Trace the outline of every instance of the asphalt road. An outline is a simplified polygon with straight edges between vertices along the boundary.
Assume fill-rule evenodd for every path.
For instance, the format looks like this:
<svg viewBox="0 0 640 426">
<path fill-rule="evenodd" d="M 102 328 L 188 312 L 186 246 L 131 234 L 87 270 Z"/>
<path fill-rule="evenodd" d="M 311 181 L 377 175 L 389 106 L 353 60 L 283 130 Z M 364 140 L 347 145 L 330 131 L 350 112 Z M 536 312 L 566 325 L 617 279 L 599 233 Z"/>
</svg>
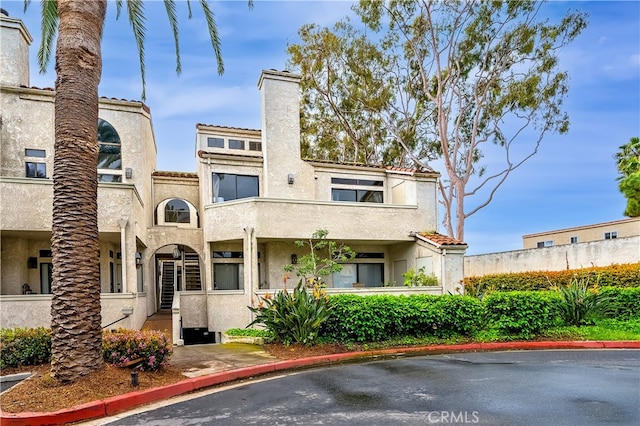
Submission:
<svg viewBox="0 0 640 426">
<path fill-rule="evenodd" d="M 424 356 L 341 365 L 297 372 L 284 376 L 221 389 L 202 396 L 195 395 L 171 405 L 157 406 L 132 415 L 122 414 L 119 419 L 103 419 L 101 424 L 120 425 L 338 425 L 414 425 L 437 424 L 524 425 L 640 425 L 640 350 L 571 350 L 567 351 L 522 351 Z"/>
</svg>

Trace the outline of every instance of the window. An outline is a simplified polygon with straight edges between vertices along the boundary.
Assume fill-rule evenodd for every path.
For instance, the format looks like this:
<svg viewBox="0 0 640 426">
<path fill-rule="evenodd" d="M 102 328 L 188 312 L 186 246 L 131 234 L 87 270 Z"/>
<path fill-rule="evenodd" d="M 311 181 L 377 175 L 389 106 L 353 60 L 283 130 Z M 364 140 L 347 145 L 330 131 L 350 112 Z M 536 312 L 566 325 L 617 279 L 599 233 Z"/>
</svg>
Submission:
<svg viewBox="0 0 640 426">
<path fill-rule="evenodd" d="M 208 138 L 207 139 L 207 143 L 208 147 L 220 148 L 224 148 L 224 139 L 222 138 L 214 137 L 210 137 Z"/>
<path fill-rule="evenodd" d="M 605 232 L 604 235 L 604 239 L 606 240 L 610 239 L 614 239 L 618 238 L 618 234 L 617 231 L 613 231 L 609 232 Z"/>
<path fill-rule="evenodd" d="M 121 157 L 121 143 L 119 135 L 113 126 L 103 119 L 98 119 L 98 136 L 97 134 L 99 148 L 97 168 L 104 170 L 121 170 L 122 166 Z M 121 182 L 122 178 L 121 174 L 105 173 L 103 172 L 98 174 L 98 181 L 103 182 Z"/>
<path fill-rule="evenodd" d="M 262 146 L 261 142 L 253 141 L 249 141 L 249 150 L 252 151 L 260 151 L 262 150 Z"/>
<path fill-rule="evenodd" d="M 229 149 L 245 150 L 244 149 L 245 145 L 245 141 L 243 140 L 239 140 L 229 139 Z"/>
<path fill-rule="evenodd" d="M 341 272 L 334 272 L 332 276 L 333 288 L 371 287 L 382 287 L 384 280 L 384 263 L 360 263 L 358 264 L 343 264 Z"/>
<path fill-rule="evenodd" d="M 550 247 L 554 245 L 554 244 L 553 240 L 549 240 L 542 242 L 538 242 L 537 244 L 537 248 L 541 248 Z"/>
<path fill-rule="evenodd" d="M 42 294 L 51 294 L 52 272 L 53 268 L 51 263 L 40 263 L 40 285 Z"/>
<path fill-rule="evenodd" d="M 122 182 L 122 177 L 121 175 L 107 174 L 103 174 L 99 173 L 98 176 L 98 181 L 101 182 L 114 182 L 118 183 Z"/>
<path fill-rule="evenodd" d="M 190 223 L 190 210 L 188 205 L 185 201 L 178 199 L 173 199 L 168 202 L 165 206 L 165 222 L 180 223 Z"/>
<path fill-rule="evenodd" d="M 331 181 L 332 185 L 336 185 L 332 189 L 332 201 L 339 201 L 360 202 L 383 203 L 383 191 L 370 189 L 370 187 L 383 187 L 383 181 L 364 179 L 332 178 Z"/>
<path fill-rule="evenodd" d="M 244 286 L 244 275 L 243 252 L 239 251 L 213 251 L 213 276 L 214 290 L 242 290 Z"/>
<path fill-rule="evenodd" d="M 219 202 L 251 197 L 259 196 L 259 184 L 257 176 L 253 176 L 229 174 L 213 173 L 213 196 L 214 202 Z"/>
<path fill-rule="evenodd" d="M 25 156 L 30 157 L 34 157 L 45 158 L 46 156 L 46 151 L 41 149 L 25 149 Z"/>
<path fill-rule="evenodd" d="M 46 178 L 46 163 L 26 162 L 25 171 L 25 176 L 29 178 Z"/>
<path fill-rule="evenodd" d="M 572 236 L 574 237 L 570 237 L 570 242 L 571 244 L 575 244 L 578 243 L 578 237 L 576 236 Z"/>
</svg>

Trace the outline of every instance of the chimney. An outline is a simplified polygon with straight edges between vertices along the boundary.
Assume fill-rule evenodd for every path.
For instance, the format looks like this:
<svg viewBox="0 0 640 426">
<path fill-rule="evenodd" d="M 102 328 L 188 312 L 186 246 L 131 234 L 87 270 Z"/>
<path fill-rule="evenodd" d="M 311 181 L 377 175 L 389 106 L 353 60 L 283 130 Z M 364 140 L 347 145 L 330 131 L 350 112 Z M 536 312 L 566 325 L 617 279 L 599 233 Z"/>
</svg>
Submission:
<svg viewBox="0 0 640 426">
<path fill-rule="evenodd" d="M 29 86 L 29 46 L 33 40 L 22 20 L 9 17 L 7 11 L 1 8 L 0 13 L 0 84 L 10 86 Z"/>
<path fill-rule="evenodd" d="M 264 191 L 262 195 L 266 197 L 294 199 L 309 198 L 313 196 L 313 169 L 301 159 L 300 140 L 300 77 L 287 71 L 263 70 L 258 83 L 258 87 L 261 93 L 262 124 L 261 128 L 264 165 Z"/>
</svg>

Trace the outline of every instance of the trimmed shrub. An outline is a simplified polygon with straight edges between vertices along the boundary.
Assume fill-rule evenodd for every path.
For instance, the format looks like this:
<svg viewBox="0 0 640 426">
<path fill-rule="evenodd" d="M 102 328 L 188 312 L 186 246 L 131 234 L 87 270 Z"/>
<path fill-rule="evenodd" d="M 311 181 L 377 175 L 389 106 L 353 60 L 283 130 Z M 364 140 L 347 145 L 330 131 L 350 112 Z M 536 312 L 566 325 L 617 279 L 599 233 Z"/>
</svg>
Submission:
<svg viewBox="0 0 640 426">
<path fill-rule="evenodd" d="M 272 338 L 272 333 L 266 330 L 261 329 L 245 328 L 231 328 L 226 331 L 226 335 L 230 336 L 253 337 Z"/>
<path fill-rule="evenodd" d="M 495 292 L 488 295 L 483 299 L 485 305 L 487 322 L 490 328 L 503 335 L 509 335 L 513 337 L 530 338 L 551 327 L 557 325 L 559 317 L 561 298 L 557 292 L 524 291 L 515 291 L 513 292 Z"/>
<path fill-rule="evenodd" d="M 454 335 L 469 335 L 482 324 L 482 303 L 475 298 L 449 295 L 444 296 L 424 295 L 401 296 L 383 295 L 360 296 L 356 295 L 337 295 L 330 297 L 331 315 L 322 328 L 321 335 L 325 340 L 347 342 L 372 342 L 407 336 L 420 337 L 432 336 L 437 337 L 446 337 Z"/>
<path fill-rule="evenodd" d="M 124 329 L 119 329 L 115 331 L 108 331 L 103 333 L 102 346 L 104 360 L 108 363 L 121 367 L 127 365 L 141 358 L 141 362 L 137 368 L 143 371 L 154 371 L 159 369 L 164 363 L 168 361 L 172 353 L 171 344 L 168 335 L 160 331 L 152 330 L 143 330 L 139 331 Z"/>
<path fill-rule="evenodd" d="M 49 363 L 51 358 L 51 335 L 50 330 L 42 327 L 36 328 L 28 328 L 0 329 L 0 368 L 5 368 Z"/>
<path fill-rule="evenodd" d="M 634 318 L 640 318 L 640 288 L 636 287 L 631 288 L 603 287 L 600 292 L 603 295 L 607 297 L 607 303 L 606 316 L 618 319 L 619 320 L 626 320 Z"/>
<path fill-rule="evenodd" d="M 592 284 L 596 284 L 600 286 L 627 287 L 640 287 L 640 263 L 625 264 L 560 271 L 544 271 L 488 275 L 477 277 L 464 277 L 465 292 L 469 295 L 479 297 L 494 291 L 515 291 L 548 290 L 553 286 L 568 286 L 574 278 L 587 279 Z"/>
</svg>

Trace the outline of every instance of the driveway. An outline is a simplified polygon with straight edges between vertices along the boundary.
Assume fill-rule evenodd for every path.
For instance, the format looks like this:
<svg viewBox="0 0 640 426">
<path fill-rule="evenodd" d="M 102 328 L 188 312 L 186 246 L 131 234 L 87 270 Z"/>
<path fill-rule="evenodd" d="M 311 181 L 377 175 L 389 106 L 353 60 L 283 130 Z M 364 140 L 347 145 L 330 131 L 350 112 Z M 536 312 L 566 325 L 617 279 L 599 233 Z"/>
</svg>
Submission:
<svg viewBox="0 0 640 426">
<path fill-rule="evenodd" d="M 550 350 L 546 351 L 519 351 L 425 356 L 333 366 L 298 372 L 255 382 L 250 382 L 180 398 L 174 403 L 166 401 L 139 412 L 123 413 L 116 418 L 104 419 L 94 424 L 129 425 L 244 425 L 248 424 L 271 425 L 368 425 L 469 424 L 494 425 L 640 425 L 640 350 Z"/>
</svg>

